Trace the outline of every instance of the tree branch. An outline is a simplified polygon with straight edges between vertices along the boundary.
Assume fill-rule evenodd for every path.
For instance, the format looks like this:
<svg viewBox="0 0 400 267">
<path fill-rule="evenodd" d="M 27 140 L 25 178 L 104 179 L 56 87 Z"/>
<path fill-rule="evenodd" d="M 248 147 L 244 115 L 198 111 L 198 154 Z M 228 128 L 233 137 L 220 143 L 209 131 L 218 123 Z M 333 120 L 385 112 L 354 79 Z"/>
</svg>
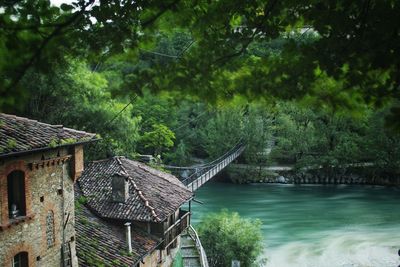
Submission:
<svg viewBox="0 0 400 267">
<path fill-rule="evenodd" d="M 7 90 L 11 90 L 10 89 L 15 87 L 22 79 L 26 73 L 28 69 L 32 66 L 37 59 L 39 59 L 43 51 L 50 41 L 62 32 L 63 29 L 71 25 L 82 15 L 83 15 L 87 7 L 91 5 L 96 1 L 94 0 L 90 0 L 89 2 L 82 7 L 80 11 L 73 14 L 69 19 L 64 22 L 59 24 L 52 32 L 52 33 L 45 38 L 32 56 L 25 65 L 24 65 L 14 81 L 7 87 Z"/>
<path fill-rule="evenodd" d="M 16 27 L 10 26 L 0 26 L 0 29 L 15 31 L 32 30 L 34 30 L 42 28 L 49 28 L 62 27 L 63 25 L 63 23 L 49 23 L 51 24 L 46 24 L 28 25 L 20 26 Z"/>
<path fill-rule="evenodd" d="M 263 22 L 256 25 L 255 25 L 253 34 L 243 43 L 241 49 L 237 51 L 219 58 L 214 61 L 213 64 L 220 62 L 223 64 L 235 57 L 239 56 L 244 52 L 245 52 L 248 47 L 254 39 L 255 36 L 260 32 L 262 28 L 264 23 Z M 272 0 L 267 3 L 264 9 L 264 18 L 265 18 L 270 15 L 277 3 L 277 0 Z"/>
<path fill-rule="evenodd" d="M 147 27 L 153 23 L 166 12 L 171 8 L 176 5 L 176 4 L 180 2 L 180 0 L 176 0 L 163 7 L 163 9 L 162 9 L 152 17 L 142 23 L 141 22 L 141 26 L 144 28 Z"/>
</svg>

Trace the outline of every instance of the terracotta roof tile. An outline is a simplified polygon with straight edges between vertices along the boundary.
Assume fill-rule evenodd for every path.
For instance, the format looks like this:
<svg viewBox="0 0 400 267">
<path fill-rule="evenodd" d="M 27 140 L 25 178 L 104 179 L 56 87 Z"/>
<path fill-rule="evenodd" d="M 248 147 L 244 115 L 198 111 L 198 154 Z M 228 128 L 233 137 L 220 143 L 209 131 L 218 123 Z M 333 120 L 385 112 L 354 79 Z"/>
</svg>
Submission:
<svg viewBox="0 0 400 267">
<path fill-rule="evenodd" d="M 0 113 L 0 157 L 4 157 L 8 154 L 20 153 L 36 149 L 42 149 L 81 142 L 90 141 L 96 139 L 95 134 L 63 127 L 62 125 L 52 125 L 21 117 Z"/>
<path fill-rule="evenodd" d="M 78 182 L 84 195 L 88 201 L 88 205 L 100 216 L 105 218 L 129 220 L 134 221 L 164 221 L 168 216 L 176 211 L 181 205 L 192 197 L 192 193 L 174 176 L 154 169 L 136 161 L 130 160 L 123 157 L 115 157 L 108 159 L 89 163 L 85 168 L 85 170 Z M 112 176 L 118 173 L 129 177 L 129 197 L 125 203 L 112 202 L 112 189 L 111 184 Z"/>
<path fill-rule="evenodd" d="M 125 237 L 126 228 L 122 225 L 113 224 L 98 217 L 89 210 L 85 205 L 76 208 L 75 215 L 75 223 L 77 250 L 77 254 L 79 261 L 79 266 L 98 266 L 95 264 L 101 264 L 105 266 L 132 266 L 148 254 L 155 250 L 160 241 L 157 237 L 153 236 L 133 227 L 131 228 L 132 243 L 132 254 L 128 253 L 127 248 L 128 248 Z M 75 191 L 76 196 L 80 196 L 80 191 L 77 185 Z"/>
</svg>

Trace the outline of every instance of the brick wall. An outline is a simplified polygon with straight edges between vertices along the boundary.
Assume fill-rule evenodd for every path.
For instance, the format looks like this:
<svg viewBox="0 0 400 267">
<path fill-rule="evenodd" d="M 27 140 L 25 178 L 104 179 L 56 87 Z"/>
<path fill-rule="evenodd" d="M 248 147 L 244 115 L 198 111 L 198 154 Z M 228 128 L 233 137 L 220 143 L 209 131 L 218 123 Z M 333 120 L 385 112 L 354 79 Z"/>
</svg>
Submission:
<svg viewBox="0 0 400 267">
<path fill-rule="evenodd" d="M 1 206 L 0 223 L 0 266 L 11 266 L 11 259 L 18 253 L 24 251 L 28 251 L 30 266 L 60 266 L 61 260 L 61 247 L 64 233 L 64 239 L 67 241 L 73 240 L 71 246 L 74 250 L 75 246 L 74 213 L 74 199 L 73 182 L 74 174 L 71 169 L 75 170 L 73 159 L 67 149 L 63 148 L 4 160 L 0 160 L 0 208 Z M 25 174 L 25 181 L 27 216 L 24 220 L 14 222 L 8 219 L 7 180 L 7 174 L 14 170 L 22 170 Z M 54 227 L 55 241 L 54 245 L 48 249 L 46 235 L 46 218 L 49 210 L 54 211 Z M 77 266 L 76 252 L 72 251 L 74 266 Z M 64 231 L 63 220 L 65 222 L 67 218 L 69 218 Z M 61 212 L 64 208 L 65 213 Z"/>
</svg>

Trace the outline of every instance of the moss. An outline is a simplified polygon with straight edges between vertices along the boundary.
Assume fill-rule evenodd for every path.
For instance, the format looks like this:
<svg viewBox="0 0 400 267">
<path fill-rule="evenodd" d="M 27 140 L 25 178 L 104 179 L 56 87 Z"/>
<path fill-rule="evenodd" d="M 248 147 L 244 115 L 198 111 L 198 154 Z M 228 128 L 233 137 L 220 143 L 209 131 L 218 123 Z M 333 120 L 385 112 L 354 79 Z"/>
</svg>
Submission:
<svg viewBox="0 0 400 267">
<path fill-rule="evenodd" d="M 15 139 L 13 138 L 11 138 L 7 140 L 7 149 L 11 150 L 15 148 L 17 145 L 17 143 Z"/>
<path fill-rule="evenodd" d="M 78 211 L 82 211 L 82 207 L 81 202 L 80 204 L 78 200 L 75 200 L 74 204 L 75 202 L 75 209 Z"/>
<path fill-rule="evenodd" d="M 80 218 L 79 221 L 81 223 L 84 225 L 88 225 L 90 223 L 88 219 L 84 218 Z"/>
<path fill-rule="evenodd" d="M 65 139 L 61 139 L 60 141 L 60 145 L 64 145 L 73 144 L 78 142 L 78 140 L 74 138 L 67 138 Z"/>
<path fill-rule="evenodd" d="M 58 145 L 57 139 L 53 138 L 50 140 L 50 142 L 48 146 L 52 148 L 59 146 Z"/>
<path fill-rule="evenodd" d="M 121 264 L 121 262 L 117 259 L 115 259 L 110 262 L 114 265 L 112 266 L 120 266 Z"/>
<path fill-rule="evenodd" d="M 75 199 L 75 208 L 77 211 L 81 211 L 82 209 L 82 205 L 85 205 L 87 202 L 87 198 L 83 196 L 78 197 L 80 198 Z"/>
<path fill-rule="evenodd" d="M 121 250 L 120 253 L 121 256 L 132 256 L 133 254 L 128 252 L 128 251 L 125 250 Z"/>
<path fill-rule="evenodd" d="M 87 198 L 84 196 L 80 196 L 78 199 L 78 201 L 79 203 L 84 205 L 85 204 L 87 203 Z"/>
</svg>

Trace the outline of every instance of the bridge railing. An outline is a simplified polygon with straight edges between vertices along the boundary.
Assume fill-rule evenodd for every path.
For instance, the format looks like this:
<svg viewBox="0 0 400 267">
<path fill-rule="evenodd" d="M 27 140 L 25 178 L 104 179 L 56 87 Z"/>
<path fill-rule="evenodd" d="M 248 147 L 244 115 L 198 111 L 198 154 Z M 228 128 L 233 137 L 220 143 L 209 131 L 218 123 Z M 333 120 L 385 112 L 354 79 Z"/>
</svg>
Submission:
<svg viewBox="0 0 400 267">
<path fill-rule="evenodd" d="M 200 168 L 197 168 L 193 174 L 186 178 L 181 181 L 187 186 L 191 184 L 196 181 L 199 182 L 198 179 L 203 176 L 204 181 L 200 181 L 203 183 L 207 181 L 226 166 L 240 155 L 244 149 L 244 142 L 240 141 L 233 148 L 228 151 L 223 155 L 217 159 L 209 163 L 205 164 Z M 197 188 L 199 187 L 198 183 L 196 187 Z"/>
</svg>

